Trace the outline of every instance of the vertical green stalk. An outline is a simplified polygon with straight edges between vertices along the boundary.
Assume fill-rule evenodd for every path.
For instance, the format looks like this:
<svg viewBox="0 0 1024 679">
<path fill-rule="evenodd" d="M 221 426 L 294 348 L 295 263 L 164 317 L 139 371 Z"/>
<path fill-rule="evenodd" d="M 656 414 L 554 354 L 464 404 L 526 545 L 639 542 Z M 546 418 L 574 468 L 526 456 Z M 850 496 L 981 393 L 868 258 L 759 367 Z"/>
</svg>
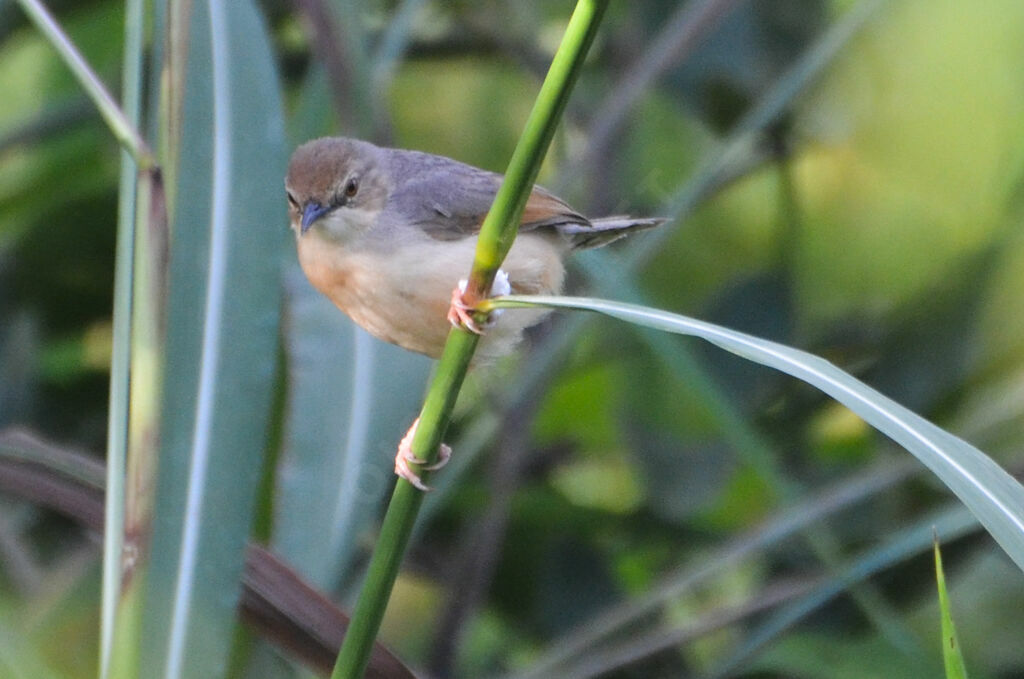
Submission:
<svg viewBox="0 0 1024 679">
<path fill-rule="evenodd" d="M 108 444 L 108 470 L 103 602 L 100 648 L 100 677 L 133 676 L 139 600 L 129 582 L 142 557 L 148 525 L 150 494 L 156 432 L 154 398 L 156 351 L 162 292 L 162 248 L 154 246 L 166 237 L 166 217 L 160 173 L 154 155 L 137 130 L 141 106 L 141 45 L 144 21 L 143 0 L 130 1 L 126 12 L 125 61 L 123 80 L 125 110 L 121 109 L 58 23 L 39 0 L 20 0 L 21 7 L 54 47 L 93 102 L 126 153 L 122 161 L 114 307 L 114 350 L 112 358 Z"/>
<path fill-rule="evenodd" d="M 580 1 L 577 5 L 513 155 L 494 203 L 482 226 L 467 294 L 480 299 L 486 297 L 496 272 L 515 239 L 523 210 L 586 54 L 608 2 L 598 0 Z"/>
<path fill-rule="evenodd" d="M 105 679 L 109 674 L 116 612 L 120 598 L 122 557 L 124 541 L 125 475 L 128 440 L 132 311 L 132 284 L 134 273 L 136 198 L 138 187 L 138 167 L 130 153 L 122 150 L 119 196 L 113 311 L 113 339 L 110 384 L 110 405 L 108 418 L 106 491 L 99 677 Z M 125 11 L 125 37 L 122 82 L 122 107 L 126 120 L 132 129 L 138 129 L 141 112 L 141 81 L 143 20 L 143 0 L 127 0 Z"/>
<path fill-rule="evenodd" d="M 114 619 L 107 677 L 137 677 L 140 632 L 143 615 L 143 578 L 149 558 L 159 430 L 160 388 L 162 376 L 160 361 L 162 342 L 161 331 L 165 291 L 163 265 L 167 234 L 162 184 L 158 172 L 141 172 L 138 177 L 135 204 L 131 294 L 131 323 L 128 436 L 124 471 L 122 560 L 120 566 L 119 598 Z"/>
<path fill-rule="evenodd" d="M 516 235 L 523 210 L 574 83 L 598 28 L 608 0 L 579 0 L 509 165 L 503 182 L 482 227 L 467 290 L 467 300 L 484 299 Z M 377 546 L 331 679 L 356 679 L 363 674 L 424 495 L 403 479 L 399 479 L 385 516 Z M 429 464 L 434 461 L 479 337 L 460 328 L 451 331 L 421 412 L 419 425 L 412 443 L 412 452 Z"/>
</svg>

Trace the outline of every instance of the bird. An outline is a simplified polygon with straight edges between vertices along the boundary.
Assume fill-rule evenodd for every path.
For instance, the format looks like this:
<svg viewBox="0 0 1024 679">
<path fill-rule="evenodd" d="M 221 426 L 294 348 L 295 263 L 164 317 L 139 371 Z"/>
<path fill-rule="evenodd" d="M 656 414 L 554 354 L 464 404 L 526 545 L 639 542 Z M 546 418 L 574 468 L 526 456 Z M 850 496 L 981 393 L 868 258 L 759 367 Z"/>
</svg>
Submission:
<svg viewBox="0 0 1024 679">
<path fill-rule="evenodd" d="M 515 349 L 524 329 L 539 322 L 547 312 L 529 309 L 478 325 L 464 297 L 465 281 L 473 260 L 479 231 L 504 177 L 444 156 L 419 151 L 385 147 L 349 137 L 325 137 L 306 142 L 293 151 L 285 182 L 291 228 L 295 237 L 299 263 L 310 283 L 351 319 L 377 338 L 434 358 L 439 358 L 452 324 L 482 335 L 474 363 L 489 363 Z M 588 219 L 551 192 L 535 184 L 525 204 L 517 236 L 496 277 L 492 294 L 559 294 L 565 279 L 564 259 L 571 251 L 602 246 L 635 232 L 661 225 L 665 219 L 616 216 Z M 415 422 L 396 455 L 396 472 L 418 488 L 426 489 L 407 463 L 423 464 L 408 448 Z"/>
</svg>

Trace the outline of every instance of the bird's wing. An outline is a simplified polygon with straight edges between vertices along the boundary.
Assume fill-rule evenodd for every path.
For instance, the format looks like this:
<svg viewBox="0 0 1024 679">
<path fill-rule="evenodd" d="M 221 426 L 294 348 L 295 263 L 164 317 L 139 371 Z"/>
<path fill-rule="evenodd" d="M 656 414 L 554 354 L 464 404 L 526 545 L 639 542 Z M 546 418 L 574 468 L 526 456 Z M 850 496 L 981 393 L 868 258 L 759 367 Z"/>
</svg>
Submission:
<svg viewBox="0 0 1024 679">
<path fill-rule="evenodd" d="M 535 185 L 528 199 L 522 215 L 520 230 L 525 231 L 540 229 L 556 229 L 561 232 L 562 227 L 569 225 L 582 229 L 588 228 L 592 225 L 588 219 L 574 210 L 562 200 L 542 187 Z"/>
<path fill-rule="evenodd" d="M 414 152 L 407 152 L 392 161 L 404 166 L 396 173 L 406 178 L 401 185 L 394 187 L 390 198 L 400 213 L 410 218 L 432 237 L 441 240 L 456 240 L 478 233 L 500 185 L 503 176 L 473 167 L 444 157 Z M 541 187 L 535 186 L 524 209 L 520 230 L 555 229 L 570 224 L 585 228 L 590 222 L 557 197 Z"/>
</svg>

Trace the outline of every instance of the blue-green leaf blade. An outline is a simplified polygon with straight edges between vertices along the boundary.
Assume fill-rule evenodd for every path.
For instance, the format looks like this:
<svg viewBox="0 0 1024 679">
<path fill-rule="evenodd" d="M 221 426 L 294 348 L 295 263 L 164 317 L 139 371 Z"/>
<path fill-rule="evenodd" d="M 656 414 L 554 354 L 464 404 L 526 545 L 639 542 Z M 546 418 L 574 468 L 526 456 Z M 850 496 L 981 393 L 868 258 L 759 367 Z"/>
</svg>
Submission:
<svg viewBox="0 0 1024 679">
<path fill-rule="evenodd" d="M 403 430 L 414 418 L 430 365 L 428 359 L 374 339 L 353 323 L 310 285 L 295 265 L 286 278 L 288 304 L 284 325 L 285 350 L 288 358 L 288 392 L 283 447 L 278 466 L 273 548 L 320 588 L 332 589 L 345 581 L 358 546 L 366 543 L 367 534 L 375 528 L 379 506 L 394 484 L 393 454 Z"/>
<path fill-rule="evenodd" d="M 192 9 L 171 259 L 161 448 L 151 564 L 145 574 L 147 587 L 141 643 L 141 666 L 149 677 L 220 677 L 225 670 L 232 642 L 244 557 L 268 435 L 278 337 L 281 253 L 287 243 L 286 217 L 280 196 L 285 159 L 284 127 L 274 62 L 265 28 L 251 0 L 228 3 L 194 3 Z"/>
<path fill-rule="evenodd" d="M 510 297 L 494 301 L 494 307 L 541 306 L 594 311 L 632 323 L 669 332 L 699 337 L 737 355 L 797 377 L 835 398 L 912 453 L 935 474 L 970 510 L 1020 568 L 1024 571 L 1024 488 L 1003 469 L 980 450 L 922 418 L 851 376 L 826 360 L 806 352 L 684 316 L 645 307 L 591 298 L 545 297 Z"/>
</svg>

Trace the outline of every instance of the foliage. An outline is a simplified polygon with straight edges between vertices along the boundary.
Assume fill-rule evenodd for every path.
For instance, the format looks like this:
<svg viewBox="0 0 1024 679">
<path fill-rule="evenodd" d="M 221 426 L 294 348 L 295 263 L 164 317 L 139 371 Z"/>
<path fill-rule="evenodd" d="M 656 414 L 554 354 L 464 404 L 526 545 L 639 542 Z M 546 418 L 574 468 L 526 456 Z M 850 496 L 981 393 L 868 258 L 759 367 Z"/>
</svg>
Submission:
<svg viewBox="0 0 1024 679">
<path fill-rule="evenodd" d="M 455 450 L 453 464 L 432 482 L 381 636 L 408 663 L 442 676 L 940 676 L 929 552 L 932 524 L 940 525 L 959 635 L 977 676 L 1010 676 L 1024 671 L 1024 649 L 1005 636 L 1021 626 L 1021 574 L 942 486 L 849 411 L 797 383 L 719 351 L 597 318 L 554 317 L 517 357 L 471 377 L 446 438 Z M 662 214 L 675 219 L 662 230 L 578 259 L 572 289 L 688 314 L 821 355 L 903 405 L 1020 473 L 1024 404 L 1024 7 L 1015 1 L 694 0 L 611 4 L 539 179 L 586 213 Z M 194 598 L 180 638 L 194 653 L 183 676 L 302 676 L 294 660 L 258 641 L 231 637 L 242 543 L 252 533 L 348 607 L 376 538 L 392 454 L 421 399 L 430 363 L 370 339 L 310 289 L 294 263 L 280 194 L 285 149 L 319 134 L 347 134 L 445 154 L 502 172 L 563 30 L 571 2 L 212 2 L 230 14 L 226 82 L 238 126 L 229 231 L 211 231 L 215 59 L 189 60 L 177 93 L 159 70 L 183 55 L 162 37 L 180 29 L 182 2 L 146 2 L 140 132 L 165 170 L 171 243 L 164 406 L 192 402 L 200 389 L 196 336 L 211 305 L 203 259 L 211 233 L 225 234 L 258 269 L 229 269 L 224 368 L 236 375 L 216 397 L 239 438 L 214 439 L 208 475 L 195 473 L 209 515 L 194 542 L 209 588 L 180 590 Z M 25 427 L 59 448 L 103 455 L 112 339 L 118 143 L 50 45 L 13 2 L 0 1 L 0 436 Z M 91 534 L 27 502 L 6 484 L 0 521 L 0 674 L 32 677 L 93 677 L 99 656 L 101 552 Z M 150 571 L 122 604 L 151 617 L 139 630 L 165 643 L 144 662 L 167 668 L 166 633 L 176 603 L 161 579 L 181 573 L 173 527 L 187 505 L 194 449 L 161 460 L 153 547 L 173 574 Z M 49 3 L 72 41 L 110 90 L 120 81 L 124 8 L 119 0 Z M 185 405 L 164 412 L 163 447 L 180 437 L 195 443 Z M 189 50 L 210 49 L 215 21 L 195 1 Z M 699 22 L 695 40 L 675 45 L 683 12 Z M 677 49 L 659 66 L 652 57 L 664 44 Z M 595 123 L 613 122 L 597 145 Z"/>
</svg>

